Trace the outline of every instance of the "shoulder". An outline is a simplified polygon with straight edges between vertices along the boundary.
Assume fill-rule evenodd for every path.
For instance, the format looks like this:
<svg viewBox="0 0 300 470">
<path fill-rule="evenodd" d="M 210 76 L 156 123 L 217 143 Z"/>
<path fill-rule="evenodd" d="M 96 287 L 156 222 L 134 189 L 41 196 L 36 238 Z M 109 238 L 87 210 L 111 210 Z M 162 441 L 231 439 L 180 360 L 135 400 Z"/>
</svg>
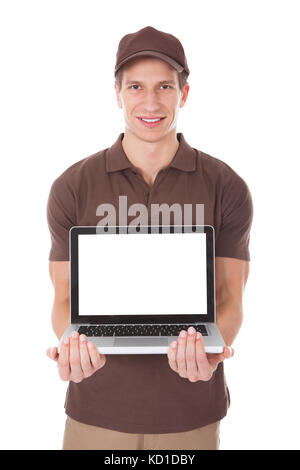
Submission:
<svg viewBox="0 0 300 470">
<path fill-rule="evenodd" d="M 246 182 L 241 175 L 236 172 L 231 166 L 221 159 L 201 151 L 197 149 L 198 155 L 198 165 L 199 169 L 203 172 L 205 176 L 215 183 L 215 185 L 226 192 L 231 190 L 245 192 L 250 192 L 248 186 Z"/>
<path fill-rule="evenodd" d="M 61 175 L 58 177 L 62 180 L 71 181 L 81 177 L 86 174 L 95 172 L 93 170 L 100 168 L 98 167 L 105 164 L 104 154 L 107 149 L 103 149 L 76 162 L 63 171 Z"/>
<path fill-rule="evenodd" d="M 95 174 L 95 172 L 98 173 L 105 167 L 105 163 L 104 154 L 107 149 L 103 149 L 80 160 L 74 163 L 65 169 L 60 175 L 56 177 L 52 184 L 52 189 L 75 192 L 78 187 L 84 180 L 90 176 Z"/>
</svg>

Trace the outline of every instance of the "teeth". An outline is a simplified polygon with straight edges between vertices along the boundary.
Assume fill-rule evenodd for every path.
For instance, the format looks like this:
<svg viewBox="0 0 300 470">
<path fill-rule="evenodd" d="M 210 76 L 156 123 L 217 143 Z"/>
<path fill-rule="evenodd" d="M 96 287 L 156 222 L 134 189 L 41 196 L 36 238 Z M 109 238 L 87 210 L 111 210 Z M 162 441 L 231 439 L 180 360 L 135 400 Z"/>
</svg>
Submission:
<svg viewBox="0 0 300 470">
<path fill-rule="evenodd" d="M 143 121 L 151 123 L 152 122 L 156 122 L 160 120 L 160 118 L 156 119 L 145 119 L 141 118 Z"/>
</svg>

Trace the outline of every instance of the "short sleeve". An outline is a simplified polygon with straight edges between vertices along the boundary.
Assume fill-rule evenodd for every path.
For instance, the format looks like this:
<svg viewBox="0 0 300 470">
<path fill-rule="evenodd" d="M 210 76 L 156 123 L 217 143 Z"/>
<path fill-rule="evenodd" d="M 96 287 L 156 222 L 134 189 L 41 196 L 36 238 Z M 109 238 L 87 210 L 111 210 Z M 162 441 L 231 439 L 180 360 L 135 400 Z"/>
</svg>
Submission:
<svg viewBox="0 0 300 470">
<path fill-rule="evenodd" d="M 253 217 L 253 203 L 251 194 L 248 185 L 240 176 L 233 172 L 230 179 L 224 187 L 221 202 L 221 226 L 216 236 L 215 249 L 215 256 L 236 258 L 248 261 L 250 261 L 249 243 L 250 241 L 250 233 Z"/>
<path fill-rule="evenodd" d="M 72 226 L 76 225 L 76 213 L 75 198 L 71 188 L 67 183 L 64 177 L 62 175 L 53 182 L 50 191 L 47 204 L 47 220 L 51 238 L 51 247 L 48 259 L 51 261 L 69 261 L 69 231 Z"/>
</svg>

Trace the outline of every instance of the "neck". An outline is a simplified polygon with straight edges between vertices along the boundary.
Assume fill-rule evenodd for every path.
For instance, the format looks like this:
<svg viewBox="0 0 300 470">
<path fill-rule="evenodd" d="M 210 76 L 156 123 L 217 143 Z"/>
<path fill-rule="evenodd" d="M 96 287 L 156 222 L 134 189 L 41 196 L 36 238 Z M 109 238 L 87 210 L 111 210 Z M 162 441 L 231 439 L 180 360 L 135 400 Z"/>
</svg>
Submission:
<svg viewBox="0 0 300 470">
<path fill-rule="evenodd" d="M 151 186 L 154 182 L 156 176 L 160 170 L 168 166 L 173 159 L 179 146 L 179 142 L 177 139 L 176 129 L 161 138 L 161 139 L 153 141 L 147 140 L 149 141 L 143 140 L 126 128 L 122 142 L 123 149 L 128 159 L 132 164 L 142 175 L 145 181 Z"/>
</svg>

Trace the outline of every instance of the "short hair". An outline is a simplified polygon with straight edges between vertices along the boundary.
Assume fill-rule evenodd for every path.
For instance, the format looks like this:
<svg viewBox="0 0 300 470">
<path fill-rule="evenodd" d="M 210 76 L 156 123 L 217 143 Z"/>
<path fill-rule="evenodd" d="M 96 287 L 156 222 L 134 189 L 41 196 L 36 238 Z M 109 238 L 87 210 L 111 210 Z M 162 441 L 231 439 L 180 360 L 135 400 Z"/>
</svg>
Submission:
<svg viewBox="0 0 300 470">
<path fill-rule="evenodd" d="M 180 90 L 182 92 L 187 82 L 188 76 L 189 75 L 184 69 L 182 72 L 178 72 L 177 71 Z M 123 68 L 124 68 L 126 64 L 125 64 L 121 67 L 120 67 L 115 76 L 115 79 L 119 92 L 121 91 L 122 83 Z"/>
</svg>

